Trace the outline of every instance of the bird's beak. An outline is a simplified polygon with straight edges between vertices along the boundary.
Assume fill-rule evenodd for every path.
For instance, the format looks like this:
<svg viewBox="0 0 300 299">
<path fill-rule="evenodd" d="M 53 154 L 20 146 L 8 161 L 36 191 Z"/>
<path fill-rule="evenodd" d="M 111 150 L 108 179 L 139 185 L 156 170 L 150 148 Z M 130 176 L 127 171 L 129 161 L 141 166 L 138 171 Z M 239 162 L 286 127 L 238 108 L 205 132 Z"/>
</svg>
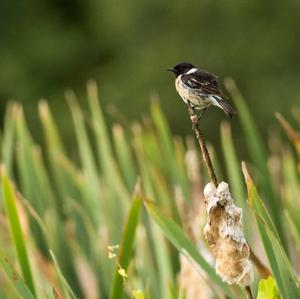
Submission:
<svg viewBox="0 0 300 299">
<path fill-rule="evenodd" d="M 171 68 L 169 68 L 165 70 L 168 71 L 175 72 L 175 69 Z"/>
</svg>

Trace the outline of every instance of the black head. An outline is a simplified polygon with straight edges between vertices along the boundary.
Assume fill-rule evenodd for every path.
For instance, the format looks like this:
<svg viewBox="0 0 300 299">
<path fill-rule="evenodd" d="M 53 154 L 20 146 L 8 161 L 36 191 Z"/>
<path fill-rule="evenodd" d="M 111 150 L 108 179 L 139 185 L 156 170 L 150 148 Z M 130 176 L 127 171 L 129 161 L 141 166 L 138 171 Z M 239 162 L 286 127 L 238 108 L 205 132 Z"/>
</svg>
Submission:
<svg viewBox="0 0 300 299">
<path fill-rule="evenodd" d="M 177 64 L 174 68 L 170 68 L 166 70 L 169 71 L 173 72 L 176 76 L 177 77 L 182 74 L 186 73 L 187 72 L 191 69 L 197 67 L 190 63 L 185 62 Z"/>
</svg>

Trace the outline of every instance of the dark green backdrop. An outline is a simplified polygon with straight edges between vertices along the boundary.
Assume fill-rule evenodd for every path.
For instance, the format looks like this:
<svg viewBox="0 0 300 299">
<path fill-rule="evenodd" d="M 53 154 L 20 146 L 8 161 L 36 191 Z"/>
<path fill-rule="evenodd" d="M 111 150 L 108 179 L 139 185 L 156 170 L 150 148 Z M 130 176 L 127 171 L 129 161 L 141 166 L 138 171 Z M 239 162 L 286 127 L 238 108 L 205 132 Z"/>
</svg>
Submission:
<svg viewBox="0 0 300 299">
<path fill-rule="evenodd" d="M 30 125 L 36 127 L 36 103 L 40 97 L 48 98 L 66 137 L 71 136 L 68 130 L 69 118 L 65 117 L 67 107 L 62 96 L 66 87 L 72 88 L 83 98 L 86 79 L 95 78 L 99 83 L 102 101 L 105 106 L 113 105 L 129 119 L 134 119 L 147 112 L 150 93 L 158 93 L 164 109 L 171 123 L 173 131 L 180 134 L 188 132 L 191 128 L 185 109 L 174 89 L 173 77 L 163 69 L 183 60 L 191 61 L 201 67 L 217 74 L 222 78 L 232 76 L 236 80 L 257 120 L 259 126 L 265 132 L 273 120 L 273 112 L 277 110 L 288 116 L 292 107 L 299 103 L 300 95 L 300 2 L 296 0 L 235 1 L 231 0 L 210 1 L 136 0 L 127 1 L 115 0 L 37 0 L 17 1 L 1 0 L 0 5 L 0 90 L 1 112 L 2 118 L 6 102 L 12 98 L 24 102 L 26 110 L 30 112 Z M 225 117 L 219 109 L 213 108 L 205 116 L 204 125 L 209 138 L 217 138 L 220 120 Z M 238 122 L 236 117 L 234 123 L 238 134 Z"/>
</svg>

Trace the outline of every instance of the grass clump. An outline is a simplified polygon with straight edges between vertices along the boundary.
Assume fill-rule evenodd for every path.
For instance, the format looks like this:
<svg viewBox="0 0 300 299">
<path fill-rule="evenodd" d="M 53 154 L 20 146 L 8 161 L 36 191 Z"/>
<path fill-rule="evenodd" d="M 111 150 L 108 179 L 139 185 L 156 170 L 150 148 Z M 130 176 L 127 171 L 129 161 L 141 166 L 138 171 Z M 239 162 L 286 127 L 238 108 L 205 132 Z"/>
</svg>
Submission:
<svg viewBox="0 0 300 299">
<path fill-rule="evenodd" d="M 44 137 L 44 145 L 38 145 L 28 128 L 22 108 L 19 103 L 10 103 L 7 109 L 1 144 L 2 175 L 0 245 L 1 278 L 0 297 L 5 298 L 122 298 L 148 299 L 153 298 L 176 299 L 187 298 L 187 290 L 196 289 L 197 274 L 205 285 L 207 298 L 217 298 L 225 295 L 229 298 L 244 298 L 246 294 L 240 286 L 226 284 L 215 272 L 213 259 L 204 240 L 203 231 L 206 221 L 203 189 L 208 181 L 200 153 L 193 138 L 185 139 L 172 135 L 158 101 L 152 100 L 149 119 L 129 126 L 114 124 L 111 129 L 107 125 L 99 99 L 95 82 L 89 82 L 87 92 L 89 111 L 83 112 L 72 92 L 66 94 L 70 108 L 75 136 L 72 152 L 67 150 L 47 102 L 43 100 L 39 105 L 39 114 Z M 254 255 L 272 277 L 267 279 L 259 267 L 251 287 L 252 294 L 261 298 L 267 292 L 280 293 L 282 298 L 300 298 L 297 277 L 299 269 L 293 267 L 299 259 L 300 238 L 299 205 L 297 198 L 300 190 L 299 175 L 298 135 L 282 117 L 276 116 L 288 134 L 292 146 L 278 134 L 270 136 L 269 144 L 277 144 L 269 149 L 259 135 L 245 102 L 232 81 L 228 81 L 227 85 L 237 107 L 251 159 L 247 162 L 250 173 L 244 165 L 244 180 L 240 162 L 245 156 L 237 154 L 235 142 L 228 123 L 221 124 L 222 149 L 224 153 L 226 170 L 233 197 L 243 210 L 243 221 L 246 238 L 251 249 L 250 257 Z M 119 244 L 120 248 L 113 252 L 108 250 L 112 244 Z M 133 191 L 138 180 L 138 192 Z M 143 213 L 142 201 L 147 209 Z"/>
</svg>

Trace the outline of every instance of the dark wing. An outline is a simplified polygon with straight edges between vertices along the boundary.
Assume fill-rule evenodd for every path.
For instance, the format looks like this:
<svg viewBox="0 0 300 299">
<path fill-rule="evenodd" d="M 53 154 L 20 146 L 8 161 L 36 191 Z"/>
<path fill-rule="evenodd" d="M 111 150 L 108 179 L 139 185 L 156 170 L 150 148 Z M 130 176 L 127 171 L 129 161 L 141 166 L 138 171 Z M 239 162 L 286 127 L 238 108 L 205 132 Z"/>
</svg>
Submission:
<svg viewBox="0 0 300 299">
<path fill-rule="evenodd" d="M 215 95 L 219 96 L 223 98 L 225 97 L 223 93 L 221 91 L 218 84 L 217 80 L 217 76 L 214 75 L 202 70 L 197 71 L 190 74 L 186 74 L 181 76 L 181 79 L 184 84 L 190 88 L 195 90 L 199 90 L 199 93 L 202 93 L 208 95 Z"/>
</svg>

